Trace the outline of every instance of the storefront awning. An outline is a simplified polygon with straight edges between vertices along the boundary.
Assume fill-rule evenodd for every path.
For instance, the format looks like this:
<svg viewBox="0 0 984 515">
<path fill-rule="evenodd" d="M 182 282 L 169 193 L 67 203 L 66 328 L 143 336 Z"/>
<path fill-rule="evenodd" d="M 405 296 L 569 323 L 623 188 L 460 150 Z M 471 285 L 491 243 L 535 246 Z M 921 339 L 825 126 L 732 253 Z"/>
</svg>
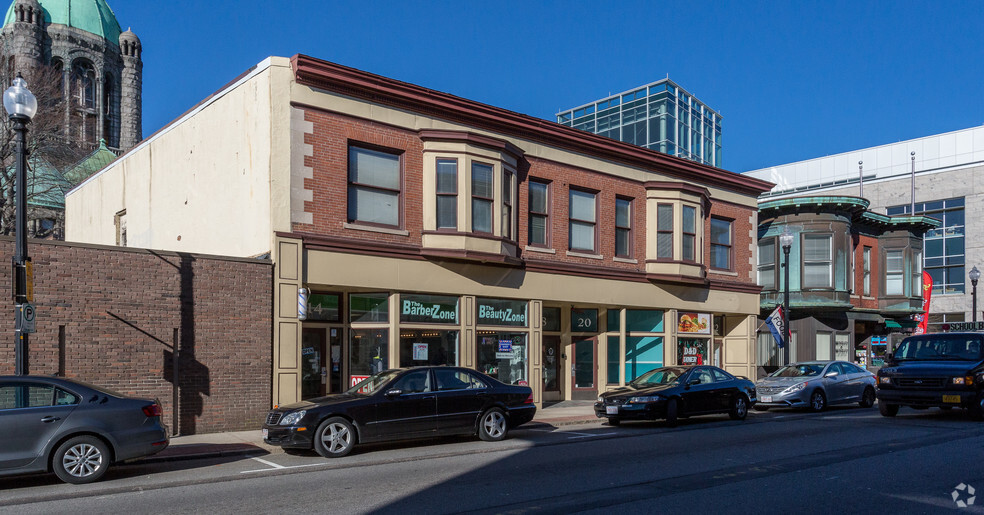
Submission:
<svg viewBox="0 0 984 515">
<path fill-rule="evenodd" d="M 885 325 L 887 329 L 901 329 L 902 327 L 899 323 L 893 320 L 885 320 Z"/>
</svg>

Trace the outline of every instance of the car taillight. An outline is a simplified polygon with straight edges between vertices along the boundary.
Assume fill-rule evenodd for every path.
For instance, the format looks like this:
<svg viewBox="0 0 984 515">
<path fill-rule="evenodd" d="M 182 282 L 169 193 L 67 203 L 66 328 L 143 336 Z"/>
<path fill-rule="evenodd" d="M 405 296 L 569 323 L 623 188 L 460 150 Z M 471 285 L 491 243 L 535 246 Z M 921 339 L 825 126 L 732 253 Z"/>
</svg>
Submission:
<svg viewBox="0 0 984 515">
<path fill-rule="evenodd" d="M 534 402 L 533 395 L 532 392 L 524 402 L 524 404 L 533 404 Z"/>
<path fill-rule="evenodd" d="M 160 405 L 155 403 L 142 408 L 143 413 L 148 417 L 153 417 L 157 416 L 158 417 L 162 415 L 162 409 Z"/>
</svg>

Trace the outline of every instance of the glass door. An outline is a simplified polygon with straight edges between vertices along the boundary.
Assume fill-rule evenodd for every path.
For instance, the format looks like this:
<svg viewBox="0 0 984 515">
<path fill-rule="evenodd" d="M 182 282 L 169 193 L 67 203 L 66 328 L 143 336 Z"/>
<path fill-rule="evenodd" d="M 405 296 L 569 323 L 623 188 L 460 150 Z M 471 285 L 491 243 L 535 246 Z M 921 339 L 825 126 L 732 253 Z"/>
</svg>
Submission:
<svg viewBox="0 0 984 515">
<path fill-rule="evenodd" d="M 543 379 L 544 383 L 543 388 L 544 394 L 556 394 L 557 398 L 551 397 L 551 400 L 559 399 L 560 387 L 560 336 L 545 336 L 543 338 Z"/>
<path fill-rule="evenodd" d="M 329 328 L 330 335 L 329 339 L 330 351 L 330 362 L 328 372 L 330 386 L 329 393 L 340 393 L 343 391 L 342 374 L 342 340 L 342 328 Z"/>
<path fill-rule="evenodd" d="M 596 361 L 597 337 L 586 339 L 575 340 L 573 344 L 574 348 L 572 370 L 572 399 L 585 400 L 593 400 L 597 397 L 596 378 Z"/>
<path fill-rule="evenodd" d="M 327 378 L 326 351 L 326 343 L 325 338 L 326 328 L 304 328 L 302 333 L 301 366 L 301 376 L 302 386 L 301 399 L 307 399 L 326 395 Z"/>
</svg>

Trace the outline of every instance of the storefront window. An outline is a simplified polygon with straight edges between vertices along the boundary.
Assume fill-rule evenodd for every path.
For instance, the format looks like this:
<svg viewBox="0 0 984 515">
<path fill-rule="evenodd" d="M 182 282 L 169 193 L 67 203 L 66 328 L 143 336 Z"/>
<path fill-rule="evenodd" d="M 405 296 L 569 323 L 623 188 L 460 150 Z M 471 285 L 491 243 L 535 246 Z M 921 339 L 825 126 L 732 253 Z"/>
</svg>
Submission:
<svg viewBox="0 0 984 515">
<path fill-rule="evenodd" d="M 389 368 L 388 359 L 388 329 L 351 329 L 350 334 L 349 371 L 351 379 L 350 385 L 354 385 L 373 374 L 380 372 Z"/>
<path fill-rule="evenodd" d="M 458 362 L 458 350 L 459 331 L 425 330 L 402 330 L 400 334 L 400 367 L 431 365 L 447 365 L 456 366 Z"/>
<path fill-rule="evenodd" d="M 663 311 L 649 310 L 627 310 L 626 315 L 626 331 L 649 332 L 663 332 Z"/>
<path fill-rule="evenodd" d="M 561 331 L 561 308 L 557 307 L 543 307 L 543 331 Z"/>
<path fill-rule="evenodd" d="M 330 294 L 312 293 L 308 299 L 307 314 L 307 320 L 311 321 L 340 322 L 340 302 L 341 296 L 337 294 Z"/>
<path fill-rule="evenodd" d="M 610 332 L 620 331 L 620 309 L 607 309 L 607 323 L 606 330 Z"/>
<path fill-rule="evenodd" d="M 478 331 L 478 341 L 477 366 L 478 370 L 506 384 L 523 385 L 528 385 L 527 366 L 527 333 L 518 333 L 495 331 Z"/>
<path fill-rule="evenodd" d="M 388 300 L 389 294 L 385 293 L 364 293 L 362 294 L 352 294 L 349 296 L 350 306 L 350 321 L 353 323 L 366 322 L 388 322 Z"/>
<path fill-rule="evenodd" d="M 412 323 L 427 323 L 458 324 L 458 317 L 459 297 L 453 296 L 419 295 L 413 295 L 403 294 L 400 300 L 400 321 Z"/>
<path fill-rule="evenodd" d="M 619 376 L 619 368 L 620 364 L 619 359 L 621 352 L 619 340 L 620 340 L 619 336 L 607 336 L 607 364 L 608 368 L 607 383 L 610 384 L 619 384 L 618 378 Z"/>
<path fill-rule="evenodd" d="M 476 300 L 477 308 L 477 325 L 509 326 L 527 327 L 527 316 L 528 302 L 524 301 L 480 298 Z"/>
<path fill-rule="evenodd" d="M 681 338 L 678 342 L 678 364 L 683 365 L 699 365 L 710 364 L 709 359 L 709 340 L 705 339 L 685 338 Z"/>
<path fill-rule="evenodd" d="M 625 381 L 629 382 L 649 371 L 663 366 L 663 337 L 655 336 L 645 337 L 626 337 L 625 366 Z"/>
</svg>

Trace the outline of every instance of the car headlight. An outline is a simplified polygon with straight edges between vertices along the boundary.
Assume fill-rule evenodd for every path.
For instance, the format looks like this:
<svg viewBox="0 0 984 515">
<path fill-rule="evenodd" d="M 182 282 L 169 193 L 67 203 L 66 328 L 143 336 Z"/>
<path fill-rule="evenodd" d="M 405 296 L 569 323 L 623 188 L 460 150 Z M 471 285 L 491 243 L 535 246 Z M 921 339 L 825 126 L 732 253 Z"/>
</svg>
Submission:
<svg viewBox="0 0 984 515">
<path fill-rule="evenodd" d="M 968 376 L 964 377 L 952 377 L 952 383 L 956 385 L 973 385 L 973 376 Z"/>
<path fill-rule="evenodd" d="M 606 402 L 605 401 L 604 397 L 598 395 L 597 402 L 602 403 Z"/>
<path fill-rule="evenodd" d="M 879 379 L 879 383 L 882 384 L 891 384 L 891 377 L 885 376 L 880 376 Z"/>
<path fill-rule="evenodd" d="M 801 382 L 803 383 L 798 383 L 793 385 L 789 387 L 784 390 L 784 393 L 791 393 L 800 391 L 804 389 L 808 383 L 809 382 Z"/>
<path fill-rule="evenodd" d="M 647 403 L 658 402 L 664 398 L 658 395 L 654 396 L 644 396 L 632 397 L 629 399 L 629 403 Z"/>
<path fill-rule="evenodd" d="M 297 425 L 306 413 L 306 410 L 302 410 L 289 413 L 280 420 L 279 425 L 286 426 Z"/>
</svg>

